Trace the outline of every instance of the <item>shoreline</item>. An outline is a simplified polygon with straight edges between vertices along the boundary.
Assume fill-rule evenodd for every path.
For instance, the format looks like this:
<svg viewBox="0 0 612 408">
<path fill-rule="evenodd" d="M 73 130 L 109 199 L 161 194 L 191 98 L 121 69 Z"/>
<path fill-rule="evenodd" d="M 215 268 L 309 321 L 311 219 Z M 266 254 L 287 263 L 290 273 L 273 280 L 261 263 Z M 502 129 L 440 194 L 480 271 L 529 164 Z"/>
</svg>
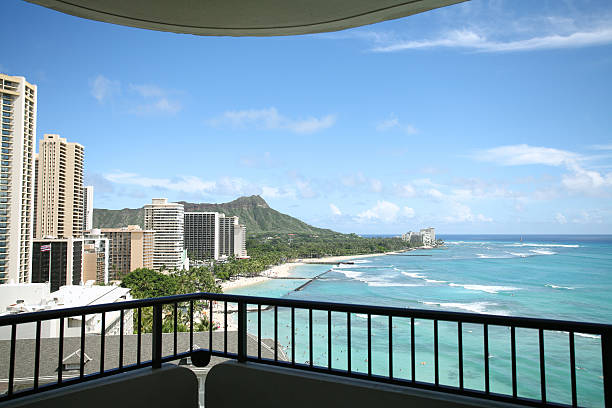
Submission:
<svg viewBox="0 0 612 408">
<path fill-rule="evenodd" d="M 252 277 L 240 277 L 234 280 L 225 281 L 220 284 L 223 291 L 240 288 L 267 281 L 273 278 L 280 277 L 287 277 L 294 268 L 301 265 L 306 264 L 302 262 L 287 262 L 282 264 L 273 266 L 263 271 L 260 275 Z"/>
<path fill-rule="evenodd" d="M 250 286 L 255 284 L 262 283 L 277 277 L 286 277 L 290 275 L 290 272 L 298 266 L 314 264 L 338 263 L 351 260 L 397 254 L 401 252 L 408 252 L 406 251 L 390 252 L 370 254 L 335 256 L 316 258 L 308 258 L 300 259 L 273 266 L 267 269 L 257 276 L 251 277 L 240 277 L 234 280 L 225 281 L 220 284 L 224 294 L 229 290 Z"/>
</svg>

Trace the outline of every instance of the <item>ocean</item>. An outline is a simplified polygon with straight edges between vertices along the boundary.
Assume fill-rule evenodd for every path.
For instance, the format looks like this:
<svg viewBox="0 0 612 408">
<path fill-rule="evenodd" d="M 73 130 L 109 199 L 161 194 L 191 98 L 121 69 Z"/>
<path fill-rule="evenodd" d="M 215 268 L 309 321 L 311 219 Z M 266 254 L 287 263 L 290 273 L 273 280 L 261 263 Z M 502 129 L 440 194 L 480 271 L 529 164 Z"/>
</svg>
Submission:
<svg viewBox="0 0 612 408">
<path fill-rule="evenodd" d="M 576 236 L 449 235 L 440 237 L 446 241 L 445 248 L 416 251 L 400 255 L 388 255 L 357 260 L 354 265 L 306 265 L 295 268 L 290 275 L 306 279 L 274 280 L 233 290 L 233 294 L 403 307 L 607 323 L 612 322 L 612 236 Z M 597 336 L 577 334 L 575 338 L 578 398 L 579 406 L 603 406 L 603 390 L 600 341 Z M 547 395 L 549 401 L 571 404 L 569 366 L 569 335 L 561 332 L 545 332 Z M 538 335 L 536 330 L 517 329 L 517 369 L 518 395 L 540 399 Z M 511 394 L 510 341 L 509 328 L 491 326 L 489 330 L 491 392 Z M 465 387 L 484 391 L 483 326 L 465 324 L 463 328 Z M 439 322 L 440 384 L 458 386 L 457 324 Z M 419 319 L 415 329 L 417 380 L 433 382 L 433 322 Z M 393 322 L 393 376 L 410 379 L 410 329 L 408 319 L 395 318 Z M 388 318 L 372 316 L 372 369 L 375 374 L 388 375 Z M 353 370 L 367 372 L 367 316 L 351 315 L 351 358 Z M 333 314 L 332 337 L 333 368 L 347 368 L 346 315 Z M 314 312 L 314 364 L 327 366 L 327 317 L 325 312 Z M 308 318 L 306 310 L 296 310 L 295 359 L 299 362 L 308 362 Z M 291 353 L 290 311 L 279 308 L 279 339 L 287 355 Z M 273 338 L 273 314 L 268 310 L 262 314 L 263 337 Z M 326 271 L 330 271 L 300 291 L 293 291 L 309 278 Z M 250 313 L 248 331 L 257 334 L 257 314 Z"/>
</svg>

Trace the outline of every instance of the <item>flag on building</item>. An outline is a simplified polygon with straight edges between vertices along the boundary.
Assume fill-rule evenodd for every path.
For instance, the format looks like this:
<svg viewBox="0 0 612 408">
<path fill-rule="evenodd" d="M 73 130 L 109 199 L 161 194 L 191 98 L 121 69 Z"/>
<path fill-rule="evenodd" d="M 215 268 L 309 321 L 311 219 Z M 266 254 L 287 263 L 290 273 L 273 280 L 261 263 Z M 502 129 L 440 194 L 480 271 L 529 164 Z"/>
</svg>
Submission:
<svg viewBox="0 0 612 408">
<path fill-rule="evenodd" d="M 51 244 L 46 244 L 48 245 L 41 245 L 40 250 L 42 252 L 46 252 L 51 251 Z"/>
</svg>

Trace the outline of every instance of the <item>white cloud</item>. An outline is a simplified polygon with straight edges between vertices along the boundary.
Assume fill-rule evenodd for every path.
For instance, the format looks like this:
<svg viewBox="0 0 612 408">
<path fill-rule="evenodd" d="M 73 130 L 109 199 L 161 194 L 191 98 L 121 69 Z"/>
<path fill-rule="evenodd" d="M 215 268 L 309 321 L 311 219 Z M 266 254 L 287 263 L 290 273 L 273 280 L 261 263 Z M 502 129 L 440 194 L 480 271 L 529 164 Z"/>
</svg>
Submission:
<svg viewBox="0 0 612 408">
<path fill-rule="evenodd" d="M 394 113 L 390 117 L 380 122 L 376 126 L 376 130 L 380 132 L 388 131 L 395 129 L 400 130 L 404 132 L 409 135 L 418 133 L 418 131 L 413 125 L 409 124 L 405 124 L 401 123 L 398 117 Z"/>
<path fill-rule="evenodd" d="M 334 125 L 336 121 L 335 115 L 328 115 L 321 117 L 310 117 L 303 119 L 294 119 L 286 117 L 280 114 L 276 108 L 272 107 L 267 109 L 256 109 L 236 111 L 226 111 L 220 117 L 214 118 L 208 121 L 209 124 L 215 126 L 222 126 L 227 125 L 238 128 L 254 126 L 261 129 L 274 130 L 285 130 L 300 134 L 307 134 L 316 132 L 330 127 Z"/>
<path fill-rule="evenodd" d="M 377 201 L 377 204 L 373 207 L 365 211 L 358 214 L 358 218 L 362 220 L 380 220 L 386 222 L 391 222 L 395 220 L 397 216 L 400 211 L 400 207 L 392 202 L 384 201 Z"/>
<path fill-rule="evenodd" d="M 331 211 L 333 215 L 338 216 L 342 215 L 342 213 L 338 207 L 332 203 L 330 203 L 329 206 Z"/>
<path fill-rule="evenodd" d="M 557 213 L 555 216 L 555 220 L 560 224 L 566 224 L 567 222 L 567 220 L 565 216 L 561 213 Z"/>
<path fill-rule="evenodd" d="M 464 204 L 458 203 L 454 203 L 452 210 L 448 216 L 444 217 L 444 221 L 451 223 L 459 223 L 479 221 L 480 222 L 492 222 L 493 219 L 482 214 L 474 215 L 470 207 Z"/>
<path fill-rule="evenodd" d="M 413 208 L 405 206 L 404 208 L 403 206 L 403 215 L 408 218 L 414 218 L 415 214 L 415 210 Z"/>
<path fill-rule="evenodd" d="M 438 190 L 433 188 L 427 191 L 427 195 L 428 195 L 433 198 L 437 199 L 441 199 L 444 198 L 444 194 Z"/>
<path fill-rule="evenodd" d="M 562 184 L 570 190 L 577 191 L 593 192 L 604 187 L 608 187 L 612 186 L 612 173 L 608 173 L 606 176 L 596 171 L 583 169 L 582 167 L 575 165 L 570 168 L 575 172 L 572 174 L 567 174 L 562 177 Z"/>
<path fill-rule="evenodd" d="M 510 166 L 517 165 L 525 165 L 538 164 L 554 166 L 558 166 L 579 160 L 581 156 L 575 153 L 563 150 L 552 148 L 532 146 L 525 144 L 519 145 L 508 145 L 484 150 L 477 153 L 474 158 L 478 160 L 497 163 Z"/>
<path fill-rule="evenodd" d="M 499 41 L 489 39 L 484 35 L 472 30 L 453 30 L 438 38 L 421 40 L 395 40 L 374 48 L 374 52 L 395 52 L 405 50 L 441 48 L 458 48 L 481 52 L 511 52 L 586 47 L 612 44 L 612 28 L 605 27 L 597 29 L 584 31 L 576 31 L 565 35 L 561 34 L 553 34 L 517 40 Z"/>
<path fill-rule="evenodd" d="M 520 145 L 502 146 L 481 151 L 473 157 L 478 160 L 498 163 L 502 165 L 514 166 L 515 165 L 545 165 L 557 167 L 562 166 L 568 169 L 571 173 L 563 175 L 561 184 L 568 190 L 574 192 L 581 192 L 589 194 L 598 194 L 603 188 L 612 187 L 612 173 L 604 174 L 594 170 L 585 169 L 581 163 L 587 161 L 587 158 L 579 154 L 573 152 L 552 148 L 531 146 L 524 144 Z"/>
<path fill-rule="evenodd" d="M 120 85 L 119 81 L 109 79 L 102 75 L 98 75 L 97 77 L 93 79 L 90 83 L 90 90 L 93 97 L 102 103 L 120 92 Z"/>
<path fill-rule="evenodd" d="M 399 196 L 404 197 L 413 197 L 416 193 L 415 188 L 410 184 L 405 184 L 401 185 L 397 185 L 396 187 L 396 191 Z"/>
<path fill-rule="evenodd" d="M 116 184 L 130 185 L 134 186 L 193 194 L 208 195 L 216 194 L 229 196 L 259 194 L 267 193 L 268 195 L 275 194 L 279 196 L 287 196 L 291 193 L 272 187 L 264 187 L 260 188 L 241 178 L 231 177 L 223 177 L 216 180 L 204 180 L 195 176 L 179 176 L 171 178 L 157 178 L 145 177 L 135 173 L 117 172 L 104 175 L 105 179 Z"/>
<path fill-rule="evenodd" d="M 146 98 L 151 97 L 159 97 L 164 96 L 166 92 L 160 88 L 154 85 L 146 84 L 130 84 L 130 89 L 140 94 L 141 96 Z"/>
<path fill-rule="evenodd" d="M 158 113 L 169 114 L 174 114 L 178 112 L 182 109 L 182 105 L 176 100 L 170 97 L 169 94 L 177 92 L 165 90 L 157 86 L 149 84 L 131 84 L 129 88 L 147 101 L 147 102 L 138 104 L 131 110 L 133 113 L 142 114 L 154 114 Z"/>
</svg>

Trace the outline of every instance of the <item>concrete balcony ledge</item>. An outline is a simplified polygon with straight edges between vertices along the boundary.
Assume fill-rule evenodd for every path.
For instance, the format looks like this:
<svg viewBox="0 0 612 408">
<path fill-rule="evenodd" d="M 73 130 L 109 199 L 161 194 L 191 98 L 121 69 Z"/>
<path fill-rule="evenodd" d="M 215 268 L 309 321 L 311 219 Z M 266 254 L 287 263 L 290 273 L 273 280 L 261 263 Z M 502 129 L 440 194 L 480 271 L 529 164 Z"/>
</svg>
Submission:
<svg viewBox="0 0 612 408">
<path fill-rule="evenodd" d="M 132 408 L 136 407 L 161 408 L 198 408 L 198 381 L 196 375 L 188 368 L 167 364 L 158 369 L 144 368 L 124 373 L 90 381 L 5 402 L 1 404 L 2 408 L 57 408 L 76 407 L 99 408 Z"/>
<path fill-rule="evenodd" d="M 211 368 L 206 379 L 205 388 L 205 408 L 241 408 L 245 407 L 254 408 L 300 408 L 347 407 L 356 408 L 389 407 L 450 408 L 478 408 L 483 407 L 506 408 L 516 408 L 520 405 L 497 402 L 489 400 L 400 386 L 378 383 L 370 381 L 309 372 L 288 368 L 252 363 L 240 363 L 233 361 L 227 361 Z"/>
</svg>

